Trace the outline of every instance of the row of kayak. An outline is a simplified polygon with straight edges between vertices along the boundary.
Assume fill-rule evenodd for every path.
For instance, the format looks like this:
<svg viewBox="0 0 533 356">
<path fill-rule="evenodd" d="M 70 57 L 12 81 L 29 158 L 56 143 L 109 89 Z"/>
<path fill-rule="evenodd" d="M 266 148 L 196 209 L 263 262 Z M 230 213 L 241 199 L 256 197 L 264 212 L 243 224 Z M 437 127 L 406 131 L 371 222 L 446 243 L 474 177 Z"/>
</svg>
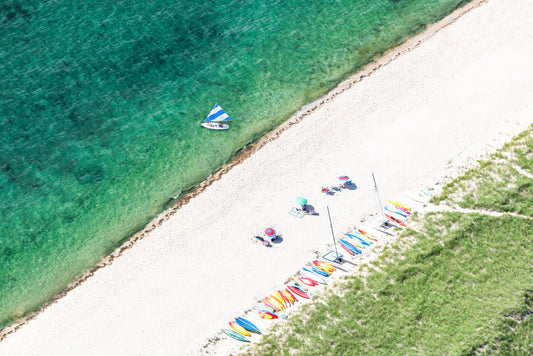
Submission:
<svg viewBox="0 0 533 356">
<path fill-rule="evenodd" d="M 361 251 L 372 244 L 372 243 L 377 242 L 377 237 L 384 232 L 371 227 L 363 227 L 365 228 L 360 228 L 350 233 L 346 233 L 346 238 L 340 239 L 339 243 L 342 249 L 346 251 L 350 256 L 354 256 L 364 253 Z M 400 227 L 404 227 L 411 214 L 411 210 L 399 202 L 390 201 L 391 205 L 384 206 L 387 213 L 383 214 L 394 224 Z"/>
<path fill-rule="evenodd" d="M 283 311 L 294 304 L 300 299 L 310 299 L 308 292 L 308 287 L 314 286 L 327 283 L 321 276 L 328 276 L 337 269 L 330 264 L 323 261 L 315 260 L 312 269 L 302 268 L 307 272 L 309 276 L 291 277 L 294 283 L 287 285 L 285 289 L 277 291 L 262 299 L 263 304 L 259 309 L 259 316 L 264 319 L 278 319 L 278 313 Z M 239 341 L 246 342 L 250 342 L 250 338 L 253 333 L 261 334 L 259 328 L 247 319 L 240 317 L 228 323 L 232 329 L 221 329 L 228 336 Z"/>
<path fill-rule="evenodd" d="M 278 319 L 283 311 L 295 304 L 300 299 L 310 299 L 309 288 L 324 284 L 328 284 L 328 278 L 338 269 L 331 263 L 320 260 L 313 260 L 311 266 L 303 266 L 300 272 L 301 276 L 295 277 L 291 277 L 292 282 L 286 285 L 284 289 L 278 290 L 266 297 L 262 298 L 262 304 L 258 312 L 260 318 L 265 319 Z M 364 249 L 376 242 L 383 232 L 370 227 L 365 227 L 345 234 L 346 238 L 339 239 L 339 244 L 349 255 L 354 256 L 362 254 Z M 225 334 L 234 339 L 244 342 L 250 342 L 251 333 L 261 334 L 260 329 L 247 319 L 240 317 L 228 323 L 231 329 L 221 329 Z M 410 209 L 400 203 L 388 200 L 392 204 L 385 207 L 387 211 L 385 215 L 390 221 L 398 226 L 404 226 L 411 213 Z"/>
<path fill-rule="evenodd" d="M 333 272 L 337 270 L 333 265 L 327 262 L 319 260 L 314 260 L 312 266 L 308 267 L 303 267 L 301 271 L 301 276 L 295 277 L 291 277 L 292 283 L 288 284 L 284 289 L 278 290 L 261 300 L 263 303 L 258 312 L 260 317 L 264 319 L 279 319 L 278 313 L 282 312 L 293 305 L 301 299 L 310 299 L 309 291 L 310 287 L 314 287 L 320 284 L 327 284 L 327 279 Z"/>
</svg>

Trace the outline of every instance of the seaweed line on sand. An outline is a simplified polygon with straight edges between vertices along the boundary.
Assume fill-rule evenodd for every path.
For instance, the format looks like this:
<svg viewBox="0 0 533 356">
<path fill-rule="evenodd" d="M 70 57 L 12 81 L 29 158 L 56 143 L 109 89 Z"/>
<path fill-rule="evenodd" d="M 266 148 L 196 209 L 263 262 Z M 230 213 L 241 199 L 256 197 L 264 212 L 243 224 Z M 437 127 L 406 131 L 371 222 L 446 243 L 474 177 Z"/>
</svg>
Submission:
<svg viewBox="0 0 533 356">
<path fill-rule="evenodd" d="M 268 143 L 274 141 L 286 130 L 292 126 L 299 123 L 308 115 L 312 113 L 325 104 L 331 101 L 338 95 L 349 89 L 381 68 L 389 64 L 402 55 L 413 50 L 432 37 L 441 30 L 454 23 L 464 15 L 488 2 L 488 0 L 473 0 L 435 23 L 429 24 L 425 30 L 395 47 L 386 51 L 382 56 L 367 65 L 320 98 L 309 104 L 305 105 L 289 119 L 254 143 L 242 149 L 235 159 L 215 173 L 209 178 L 195 187 L 173 206 L 160 214 L 101 261 L 67 286 L 63 291 L 52 298 L 38 309 L 17 320 L 10 326 L 4 327 L 0 332 L 0 342 L 8 335 L 14 332 L 41 313 L 49 306 L 56 303 L 69 292 L 94 275 L 99 269 L 109 265 L 126 250 L 130 248 L 138 241 L 142 239 L 150 232 L 167 220 L 192 199 L 197 196 L 226 173 L 249 157 Z"/>
</svg>

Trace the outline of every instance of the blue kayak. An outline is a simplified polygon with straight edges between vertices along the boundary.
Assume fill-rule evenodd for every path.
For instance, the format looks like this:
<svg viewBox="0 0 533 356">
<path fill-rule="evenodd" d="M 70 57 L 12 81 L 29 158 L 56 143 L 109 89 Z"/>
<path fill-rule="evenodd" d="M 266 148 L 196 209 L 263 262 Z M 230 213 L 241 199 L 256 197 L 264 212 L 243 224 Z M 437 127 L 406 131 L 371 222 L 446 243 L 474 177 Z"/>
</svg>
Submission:
<svg viewBox="0 0 533 356">
<path fill-rule="evenodd" d="M 320 275 L 319 275 L 310 269 L 309 269 L 306 267 L 302 267 L 303 274 L 309 274 L 308 277 L 314 279 L 318 282 L 323 284 L 327 284 L 328 282 Z"/>
<path fill-rule="evenodd" d="M 371 244 L 374 242 L 366 236 L 357 231 L 355 231 L 350 234 L 351 235 L 356 236 L 360 238 L 361 239 L 362 239 Z"/>
<path fill-rule="evenodd" d="M 357 248 L 348 242 L 348 241 L 341 239 L 340 242 L 341 244 L 349 249 L 353 252 L 357 254 L 361 254 L 361 251 Z"/>
<path fill-rule="evenodd" d="M 304 290 L 303 289 L 301 286 L 295 283 L 294 283 L 289 286 L 291 286 L 307 294 L 308 292 Z"/>
<path fill-rule="evenodd" d="M 257 333 L 261 333 L 258 327 L 251 322 L 246 319 L 242 318 L 243 317 L 239 317 L 235 320 L 237 324 L 249 331 L 255 332 Z"/>
<path fill-rule="evenodd" d="M 357 236 L 356 235 L 347 233 L 346 235 L 351 238 L 354 239 L 356 239 L 360 241 L 363 245 L 370 246 L 370 244 L 368 242 Z"/>
<path fill-rule="evenodd" d="M 314 272 L 320 275 L 325 277 L 329 277 L 330 275 L 330 274 L 314 266 L 313 265 L 312 269 Z"/>
<path fill-rule="evenodd" d="M 399 215 L 407 219 L 408 215 L 402 211 L 398 209 L 387 206 L 385 206 L 384 209 L 388 211 Z"/>
</svg>

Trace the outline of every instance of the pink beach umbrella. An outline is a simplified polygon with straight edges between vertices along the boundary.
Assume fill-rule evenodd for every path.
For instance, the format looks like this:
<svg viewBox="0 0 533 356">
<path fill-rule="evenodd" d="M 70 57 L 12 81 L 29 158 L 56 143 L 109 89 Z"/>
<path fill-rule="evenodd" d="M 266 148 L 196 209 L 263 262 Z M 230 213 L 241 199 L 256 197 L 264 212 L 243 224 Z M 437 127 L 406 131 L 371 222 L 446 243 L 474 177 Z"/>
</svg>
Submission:
<svg viewBox="0 0 533 356">
<path fill-rule="evenodd" d="M 349 180 L 349 177 L 345 175 L 343 176 L 339 176 L 338 179 L 340 182 L 345 182 Z"/>
<path fill-rule="evenodd" d="M 265 231 L 265 235 L 269 237 L 271 237 L 275 235 L 276 234 L 275 230 L 271 228 L 267 228 Z"/>
</svg>

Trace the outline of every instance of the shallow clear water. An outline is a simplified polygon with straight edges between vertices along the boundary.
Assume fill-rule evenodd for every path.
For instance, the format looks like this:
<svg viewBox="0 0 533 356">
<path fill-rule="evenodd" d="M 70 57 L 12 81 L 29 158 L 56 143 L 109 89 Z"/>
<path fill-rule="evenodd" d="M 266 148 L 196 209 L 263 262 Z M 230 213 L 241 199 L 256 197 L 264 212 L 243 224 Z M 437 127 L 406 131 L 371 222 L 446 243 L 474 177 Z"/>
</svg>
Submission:
<svg viewBox="0 0 533 356">
<path fill-rule="evenodd" d="M 321 95 L 384 51 L 423 29 L 427 23 L 435 22 L 468 0 L 432 0 L 246 1 L 84 0 L 61 1 L 5 0 L 0 5 L 0 196 L 0 329 L 16 318 L 34 309 L 62 290 L 67 284 L 100 260 L 162 210 L 172 197 L 191 188 L 226 163 L 242 147 L 278 125 L 305 104 Z M 222 133 L 203 129 L 198 125 L 217 101 L 234 120 L 231 130 Z"/>
</svg>

